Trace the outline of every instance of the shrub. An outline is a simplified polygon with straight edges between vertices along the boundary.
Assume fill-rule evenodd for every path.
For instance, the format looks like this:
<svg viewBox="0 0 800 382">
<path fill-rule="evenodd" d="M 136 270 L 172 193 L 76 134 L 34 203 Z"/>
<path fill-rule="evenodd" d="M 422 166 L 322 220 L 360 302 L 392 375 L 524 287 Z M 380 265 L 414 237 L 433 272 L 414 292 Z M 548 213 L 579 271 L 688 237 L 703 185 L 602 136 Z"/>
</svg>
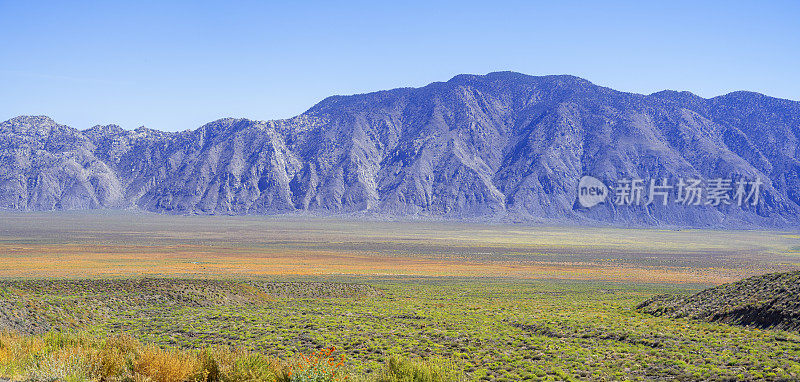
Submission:
<svg viewBox="0 0 800 382">
<path fill-rule="evenodd" d="M 178 350 L 168 350 L 162 349 L 156 346 L 150 345 L 142 349 L 132 364 L 132 371 L 135 379 L 142 378 L 152 382 L 165 382 L 186 381 L 195 376 L 195 372 L 200 369 L 199 359 L 186 352 L 182 352 Z"/>
<path fill-rule="evenodd" d="M 451 364 L 443 361 L 433 361 L 413 360 L 405 357 L 397 356 L 391 356 L 385 364 L 383 369 L 376 379 L 377 382 L 440 382 L 461 381 L 465 379 L 463 375 Z"/>
<path fill-rule="evenodd" d="M 87 356 L 87 350 L 79 347 L 66 347 L 50 352 L 47 357 L 37 362 L 35 367 L 29 373 L 29 379 L 39 381 L 49 381 L 54 380 L 67 382 L 88 380 L 90 376 L 91 371 L 86 362 Z"/>
<path fill-rule="evenodd" d="M 225 372 L 225 382 L 271 382 L 276 380 L 278 375 L 281 370 L 281 366 L 279 362 L 273 358 L 259 354 L 253 353 L 248 353 L 237 357 L 229 364 L 229 368 Z"/>
<path fill-rule="evenodd" d="M 122 378 L 132 367 L 133 363 L 133 357 L 137 349 L 141 347 L 140 343 L 131 337 L 124 335 L 117 335 L 105 339 L 96 351 L 90 353 L 88 360 L 92 375 L 98 377 L 102 380 L 113 380 Z"/>
</svg>

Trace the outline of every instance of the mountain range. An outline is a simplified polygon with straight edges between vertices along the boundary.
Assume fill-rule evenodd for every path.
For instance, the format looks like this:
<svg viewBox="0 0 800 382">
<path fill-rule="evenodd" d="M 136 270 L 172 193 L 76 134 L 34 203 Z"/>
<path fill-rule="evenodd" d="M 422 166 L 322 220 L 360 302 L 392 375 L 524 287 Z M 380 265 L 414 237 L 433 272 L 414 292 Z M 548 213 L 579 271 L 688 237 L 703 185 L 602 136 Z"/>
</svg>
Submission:
<svg viewBox="0 0 800 382">
<path fill-rule="evenodd" d="M 18 210 L 129 209 L 182 214 L 301 214 L 502 221 L 565 224 L 698 227 L 800 227 L 800 102 L 741 91 L 707 99 L 688 92 L 664 91 L 646 95 L 616 91 L 573 76 L 532 76 L 511 72 L 500 72 L 483 75 L 459 75 L 446 82 L 436 82 L 420 88 L 402 88 L 365 94 L 328 97 L 300 115 L 285 120 L 261 121 L 228 118 L 211 122 L 192 131 L 165 132 L 144 128 L 126 130 L 112 124 L 81 130 L 62 125 L 45 116 L 22 116 L 0 123 L 0 208 Z M 610 201 L 586 209 L 577 202 L 578 182 L 586 174 L 610 184 L 624 178 L 656 179 L 703 178 L 761 179 L 763 183 L 758 204 L 687 205 L 676 203 L 624 206 Z"/>
</svg>

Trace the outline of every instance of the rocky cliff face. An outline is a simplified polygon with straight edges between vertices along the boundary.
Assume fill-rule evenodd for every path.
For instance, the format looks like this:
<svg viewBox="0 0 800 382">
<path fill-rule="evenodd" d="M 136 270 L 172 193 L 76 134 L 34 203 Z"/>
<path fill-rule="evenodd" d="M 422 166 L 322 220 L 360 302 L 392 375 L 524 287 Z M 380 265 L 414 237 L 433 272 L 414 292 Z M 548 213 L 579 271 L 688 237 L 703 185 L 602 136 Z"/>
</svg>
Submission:
<svg viewBox="0 0 800 382">
<path fill-rule="evenodd" d="M 193 131 L 169 133 L 140 128 L 131 132 L 110 124 L 81 131 L 58 124 L 45 117 L 18 117 L 0 124 L 0 208 L 39 210 L 135 207 L 156 212 L 214 214 L 264 214 L 309 211 L 326 214 L 365 213 L 383 216 L 424 216 L 450 218 L 483 218 L 566 223 L 666 224 L 682 226 L 799 225 L 800 206 L 800 103 L 742 91 L 706 100 L 686 92 L 667 91 L 646 95 L 618 92 L 569 75 L 537 77 L 507 72 L 484 75 L 459 75 L 448 81 L 423 87 L 327 98 L 296 118 L 268 122 L 233 119 L 216 120 Z M 625 178 L 734 177 L 765 180 L 759 205 L 684 206 L 676 203 L 621 207 L 609 202 L 587 209 L 576 203 L 578 180 L 587 174 L 608 182 Z"/>
</svg>

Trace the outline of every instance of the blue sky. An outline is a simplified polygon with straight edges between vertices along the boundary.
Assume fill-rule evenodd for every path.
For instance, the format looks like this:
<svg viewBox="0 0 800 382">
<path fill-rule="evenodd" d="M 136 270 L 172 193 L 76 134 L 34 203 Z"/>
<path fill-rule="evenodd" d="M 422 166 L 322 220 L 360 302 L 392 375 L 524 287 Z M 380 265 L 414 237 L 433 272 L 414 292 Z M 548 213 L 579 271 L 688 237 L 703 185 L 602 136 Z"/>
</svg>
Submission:
<svg viewBox="0 0 800 382">
<path fill-rule="evenodd" d="M 200 1 L 62 2 L 0 0 L 0 121 L 22 114 L 49 115 L 59 122 L 81 129 L 113 122 L 131 130 L 141 125 L 162 130 L 192 129 L 217 118 L 230 116 L 264 120 L 296 116 L 328 95 L 358 93 L 446 80 L 457 74 L 512 70 L 534 75 L 571 74 L 620 90 L 647 93 L 665 89 L 688 90 L 707 98 L 737 90 L 749 90 L 800 101 L 800 1 L 655 2 L 580 1 L 516 2 L 425 1 L 389 2 L 204 2 Z"/>
</svg>

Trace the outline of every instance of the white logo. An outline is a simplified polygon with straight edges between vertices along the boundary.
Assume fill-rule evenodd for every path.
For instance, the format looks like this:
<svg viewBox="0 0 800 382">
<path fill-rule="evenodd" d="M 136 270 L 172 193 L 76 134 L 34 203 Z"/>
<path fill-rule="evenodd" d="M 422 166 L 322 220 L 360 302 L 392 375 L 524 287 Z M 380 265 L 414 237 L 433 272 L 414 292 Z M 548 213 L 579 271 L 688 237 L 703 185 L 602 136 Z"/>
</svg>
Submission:
<svg viewBox="0 0 800 382">
<path fill-rule="evenodd" d="M 604 201 L 609 194 L 608 188 L 606 186 L 602 181 L 590 176 L 583 176 L 580 180 L 578 190 L 578 198 L 579 202 L 583 207 L 588 208 L 592 207 Z"/>
</svg>

